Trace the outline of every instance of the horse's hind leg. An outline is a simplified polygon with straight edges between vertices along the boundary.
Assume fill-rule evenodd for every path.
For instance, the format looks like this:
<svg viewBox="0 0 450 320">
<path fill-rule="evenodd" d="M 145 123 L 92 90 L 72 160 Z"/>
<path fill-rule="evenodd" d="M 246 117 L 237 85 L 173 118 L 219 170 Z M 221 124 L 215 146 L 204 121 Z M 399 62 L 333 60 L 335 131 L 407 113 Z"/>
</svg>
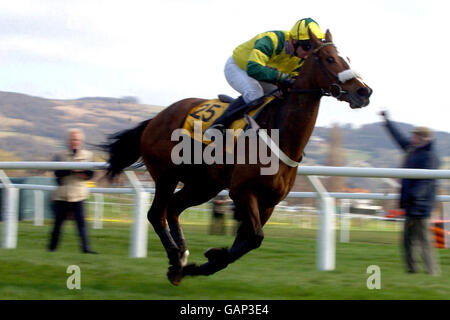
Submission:
<svg viewBox="0 0 450 320">
<path fill-rule="evenodd" d="M 166 178 L 158 178 L 155 187 L 155 195 L 150 209 L 148 212 L 148 219 L 159 237 L 167 253 L 169 260 L 169 264 L 178 269 L 180 250 L 169 231 L 166 224 L 166 219 L 167 207 L 175 189 L 178 181 L 176 179 Z"/>
<path fill-rule="evenodd" d="M 176 192 L 170 200 L 167 210 L 167 221 L 169 225 L 171 235 L 180 251 L 180 259 L 179 266 L 184 267 L 187 261 L 187 246 L 182 229 L 179 223 L 179 215 L 187 208 L 204 203 L 215 196 L 222 188 L 221 186 L 208 184 L 198 185 L 187 183 L 180 191 Z M 182 269 L 169 268 L 168 277 L 171 282 L 176 285 L 180 282 L 183 276 L 182 273 Z"/>
</svg>

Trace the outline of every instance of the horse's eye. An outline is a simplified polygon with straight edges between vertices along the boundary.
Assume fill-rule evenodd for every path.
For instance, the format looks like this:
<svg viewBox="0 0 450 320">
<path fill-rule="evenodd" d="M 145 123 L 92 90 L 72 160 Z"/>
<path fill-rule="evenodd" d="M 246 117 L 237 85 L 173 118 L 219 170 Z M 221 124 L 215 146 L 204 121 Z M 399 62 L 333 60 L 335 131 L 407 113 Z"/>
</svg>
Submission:
<svg viewBox="0 0 450 320">
<path fill-rule="evenodd" d="M 335 63 L 335 59 L 332 57 L 327 57 L 326 60 L 328 63 Z"/>
</svg>

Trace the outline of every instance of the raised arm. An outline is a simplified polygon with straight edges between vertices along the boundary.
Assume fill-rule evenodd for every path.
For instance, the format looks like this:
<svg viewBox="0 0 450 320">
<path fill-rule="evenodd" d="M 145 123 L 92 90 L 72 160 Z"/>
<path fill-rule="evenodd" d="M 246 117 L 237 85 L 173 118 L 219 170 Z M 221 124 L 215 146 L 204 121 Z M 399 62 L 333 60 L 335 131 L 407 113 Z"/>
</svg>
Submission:
<svg viewBox="0 0 450 320">
<path fill-rule="evenodd" d="M 400 132 L 397 128 L 389 119 L 386 111 L 383 111 L 379 114 L 383 117 L 385 121 L 385 125 L 388 130 L 388 131 L 392 137 L 403 150 L 405 150 L 409 147 L 410 143 L 410 139 Z"/>
</svg>

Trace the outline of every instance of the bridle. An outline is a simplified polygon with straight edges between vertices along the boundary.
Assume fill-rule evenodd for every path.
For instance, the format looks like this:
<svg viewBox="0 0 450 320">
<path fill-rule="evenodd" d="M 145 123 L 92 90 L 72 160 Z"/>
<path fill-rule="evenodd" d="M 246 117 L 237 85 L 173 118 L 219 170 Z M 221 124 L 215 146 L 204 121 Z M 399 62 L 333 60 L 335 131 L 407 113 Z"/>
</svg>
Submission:
<svg viewBox="0 0 450 320">
<path fill-rule="evenodd" d="M 331 46 L 335 46 L 333 42 L 323 42 L 318 48 L 313 49 L 312 53 L 314 61 L 318 66 L 321 72 L 327 80 L 329 85 L 328 89 L 308 89 L 292 88 L 288 89 L 288 92 L 300 94 L 313 94 L 321 96 L 331 96 L 337 99 L 339 99 L 348 92 L 342 89 L 341 85 L 345 82 L 356 77 L 352 70 L 348 69 L 343 71 L 336 75 L 327 70 L 324 65 L 320 59 L 318 54 L 324 47 Z"/>
</svg>

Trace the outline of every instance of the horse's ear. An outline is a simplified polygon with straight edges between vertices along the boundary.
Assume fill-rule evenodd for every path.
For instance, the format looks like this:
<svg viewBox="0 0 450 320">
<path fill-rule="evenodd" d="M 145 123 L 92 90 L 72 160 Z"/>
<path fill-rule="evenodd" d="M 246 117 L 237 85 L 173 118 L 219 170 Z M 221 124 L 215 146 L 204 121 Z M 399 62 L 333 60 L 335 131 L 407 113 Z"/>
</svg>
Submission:
<svg viewBox="0 0 450 320">
<path fill-rule="evenodd" d="M 308 27 L 308 32 L 311 43 L 312 44 L 314 48 L 318 48 L 321 44 L 321 42 L 309 28 Z"/>
<path fill-rule="evenodd" d="M 325 35 L 325 41 L 328 42 L 333 42 L 332 34 L 331 33 L 329 29 L 327 29 Z"/>
</svg>

